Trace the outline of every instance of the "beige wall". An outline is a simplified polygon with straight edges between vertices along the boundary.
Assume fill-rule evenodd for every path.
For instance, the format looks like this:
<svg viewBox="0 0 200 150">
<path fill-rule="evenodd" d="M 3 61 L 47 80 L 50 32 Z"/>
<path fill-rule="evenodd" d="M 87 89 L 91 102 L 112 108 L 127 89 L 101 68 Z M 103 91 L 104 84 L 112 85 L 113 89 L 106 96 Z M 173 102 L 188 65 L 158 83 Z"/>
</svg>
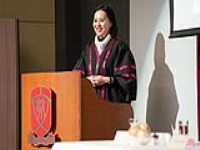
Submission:
<svg viewBox="0 0 200 150">
<path fill-rule="evenodd" d="M 169 68 L 172 75 L 176 93 L 179 106 L 179 110 L 177 115 L 175 132 L 178 133 L 178 126 L 180 119 L 184 124 L 188 120 L 190 125 L 189 126 L 189 136 L 197 141 L 198 137 L 197 99 L 197 82 L 198 84 L 197 75 L 197 61 L 196 36 L 192 36 L 181 38 L 169 38 L 170 34 L 170 21 L 169 2 L 166 0 L 142 0 L 131 0 L 130 3 L 130 32 L 130 44 L 134 51 L 136 58 L 137 69 L 138 77 L 138 89 L 137 100 L 133 104 L 135 115 L 138 121 L 144 122 L 146 120 L 148 99 L 150 95 L 150 85 L 152 81 L 153 73 L 155 69 L 155 43 L 157 34 L 161 32 L 164 37 L 165 43 L 165 63 Z M 159 100 L 161 101 L 165 100 L 166 96 L 170 102 L 171 95 L 169 94 Z M 160 118 L 159 115 L 165 118 L 163 110 L 162 113 L 160 113 L 155 117 Z M 157 92 L 158 94 L 162 93 L 162 87 L 156 86 L 160 88 Z M 154 107 L 157 108 L 159 103 L 155 103 Z M 156 82 L 160 82 L 158 78 Z M 171 103 L 172 107 L 175 106 Z M 185 5 L 184 8 L 188 8 Z M 163 78 L 164 76 L 167 74 L 163 74 Z"/>
<path fill-rule="evenodd" d="M 20 49 L 20 66 L 21 72 L 30 72 L 47 71 L 51 71 L 55 70 L 55 5 L 54 0 L 0 0 L 0 17 L 7 18 L 15 18 L 19 19 L 19 27 Z"/>
</svg>

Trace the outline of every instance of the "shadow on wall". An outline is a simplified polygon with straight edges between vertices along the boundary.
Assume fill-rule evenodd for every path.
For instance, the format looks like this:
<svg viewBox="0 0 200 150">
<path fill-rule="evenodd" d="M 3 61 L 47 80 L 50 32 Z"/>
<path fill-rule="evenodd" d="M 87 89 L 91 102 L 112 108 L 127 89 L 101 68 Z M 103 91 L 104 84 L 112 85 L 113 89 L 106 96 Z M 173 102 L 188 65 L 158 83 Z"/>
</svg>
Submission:
<svg viewBox="0 0 200 150">
<path fill-rule="evenodd" d="M 175 128 L 176 119 L 179 108 L 179 104 L 177 98 L 173 75 L 165 62 L 165 41 L 163 35 L 159 32 L 156 38 L 155 49 L 155 69 L 152 76 L 149 88 L 149 95 L 147 103 L 147 112 L 146 116 L 147 116 L 146 120 L 149 125 L 150 125 L 152 132 L 167 132 L 172 133 L 171 129 L 171 125 Z"/>
</svg>

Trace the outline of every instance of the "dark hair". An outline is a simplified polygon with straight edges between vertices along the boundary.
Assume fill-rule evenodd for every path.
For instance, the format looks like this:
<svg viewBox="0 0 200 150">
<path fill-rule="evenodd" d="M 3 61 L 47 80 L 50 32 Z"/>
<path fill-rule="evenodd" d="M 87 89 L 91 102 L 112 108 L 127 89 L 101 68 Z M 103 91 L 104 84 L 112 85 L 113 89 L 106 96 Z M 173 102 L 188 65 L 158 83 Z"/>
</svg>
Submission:
<svg viewBox="0 0 200 150">
<path fill-rule="evenodd" d="M 93 15 L 94 17 L 95 12 L 96 12 L 100 10 L 104 11 L 107 15 L 109 19 L 112 24 L 112 26 L 110 30 L 110 33 L 112 37 L 116 37 L 117 35 L 118 30 L 117 26 L 116 17 L 115 19 L 115 14 L 111 7 L 105 5 L 101 5 L 99 6 L 94 10 Z"/>
</svg>

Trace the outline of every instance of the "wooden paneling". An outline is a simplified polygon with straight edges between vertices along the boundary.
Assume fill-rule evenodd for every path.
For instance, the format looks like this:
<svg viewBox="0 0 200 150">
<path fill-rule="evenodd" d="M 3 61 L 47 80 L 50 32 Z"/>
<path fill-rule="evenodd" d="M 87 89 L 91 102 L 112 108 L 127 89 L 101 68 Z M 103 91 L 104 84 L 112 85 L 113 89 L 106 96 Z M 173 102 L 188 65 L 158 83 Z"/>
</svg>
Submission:
<svg viewBox="0 0 200 150">
<path fill-rule="evenodd" d="M 0 18 L 17 18 L 19 21 L 20 49 L 20 65 L 21 63 L 20 71 L 23 72 L 43 71 L 47 71 L 55 70 L 55 28 L 55 0 L 16 0 L 0 0 Z"/>
<path fill-rule="evenodd" d="M 21 64 L 20 68 L 21 72 L 30 72 L 47 71 L 51 71 L 55 70 L 55 28 L 54 24 L 29 23 L 21 22 L 19 23 L 20 27 L 20 56 Z"/>
<path fill-rule="evenodd" d="M 0 14 L 1 17 L 11 17 L 18 18 L 22 21 L 26 21 L 49 22 L 54 22 L 55 15 L 54 14 L 54 0 L 0 0 L 0 12 L 4 13 L 3 14 L 3 16 Z"/>
<path fill-rule="evenodd" d="M 19 147 L 18 137 L 19 129 L 19 108 L 18 110 L 19 102 L 19 69 L 18 65 L 17 32 L 16 21 L 13 19 L 0 19 L 0 149 L 5 150 L 17 150 Z"/>
</svg>

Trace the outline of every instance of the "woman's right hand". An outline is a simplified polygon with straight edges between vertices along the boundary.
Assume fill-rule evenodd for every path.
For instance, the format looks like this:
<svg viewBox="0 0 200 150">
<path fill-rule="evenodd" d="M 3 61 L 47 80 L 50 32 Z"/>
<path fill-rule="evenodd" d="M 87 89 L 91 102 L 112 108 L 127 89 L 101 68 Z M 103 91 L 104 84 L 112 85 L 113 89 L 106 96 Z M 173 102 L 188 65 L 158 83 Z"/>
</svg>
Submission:
<svg viewBox="0 0 200 150">
<path fill-rule="evenodd" d="M 90 76 L 86 77 L 91 83 L 94 88 L 96 86 L 95 81 L 95 76 Z"/>
</svg>

